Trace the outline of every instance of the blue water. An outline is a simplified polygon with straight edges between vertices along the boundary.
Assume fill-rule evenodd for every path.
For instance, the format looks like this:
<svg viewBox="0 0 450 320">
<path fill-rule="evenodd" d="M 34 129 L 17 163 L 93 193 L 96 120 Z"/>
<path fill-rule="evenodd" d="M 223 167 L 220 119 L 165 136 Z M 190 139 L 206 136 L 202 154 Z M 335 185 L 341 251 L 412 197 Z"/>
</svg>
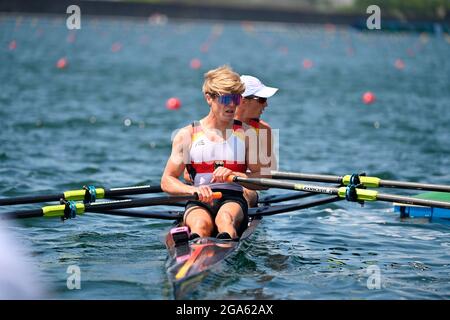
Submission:
<svg viewBox="0 0 450 320">
<path fill-rule="evenodd" d="M 158 183 L 171 147 L 170 137 L 173 131 L 205 115 L 209 111 L 201 93 L 203 72 L 227 63 L 240 73 L 254 75 L 280 90 L 270 101 L 263 118 L 280 131 L 280 169 L 313 173 L 345 174 L 363 171 L 382 178 L 445 184 L 450 184 L 450 132 L 447 127 L 450 122 L 450 38 L 418 34 L 361 33 L 345 27 L 301 26 L 296 25 L 175 21 L 162 25 L 150 24 L 144 19 L 83 18 L 81 31 L 67 31 L 64 17 L 0 16 L 0 193 L 1 197 L 60 192 L 90 184 L 113 187 Z M 390 203 L 367 203 L 362 209 L 358 204 L 339 202 L 334 204 L 265 218 L 251 240 L 207 278 L 188 298 L 193 299 L 450 299 L 450 225 L 443 223 L 398 218 Z M 73 299 L 173 299 L 165 270 L 166 252 L 162 239 L 171 225 L 166 221 L 118 217 L 90 213 L 63 223 L 57 219 L 34 218 L 20 221 L 8 229 L 29 252 L 28 259 L 50 298 Z M 81 290 L 69 290 L 66 285 L 67 267 L 75 264 L 81 269 Z M 174 96 L 181 100 L 183 106 L 175 112 L 165 109 L 166 100 Z M 379 270 L 379 288 L 368 289 L 371 268 Z M 366 90 L 376 94 L 376 102 L 366 106 L 360 99 Z M 55 63 L 62 57 L 67 57 L 68 67 L 58 70 Z M 201 69 L 193 69 L 188 65 L 194 57 L 202 61 Z M 404 69 L 395 68 L 397 58 L 404 62 Z M 385 193 L 409 194 L 413 193 L 391 189 Z M 312 68 L 303 68 L 305 58 L 312 62 Z M 1 207 L 2 213 L 19 207 Z M 280 193 L 285 191 L 271 190 L 267 193 Z M 31 205 L 19 208 L 37 208 Z"/>
</svg>

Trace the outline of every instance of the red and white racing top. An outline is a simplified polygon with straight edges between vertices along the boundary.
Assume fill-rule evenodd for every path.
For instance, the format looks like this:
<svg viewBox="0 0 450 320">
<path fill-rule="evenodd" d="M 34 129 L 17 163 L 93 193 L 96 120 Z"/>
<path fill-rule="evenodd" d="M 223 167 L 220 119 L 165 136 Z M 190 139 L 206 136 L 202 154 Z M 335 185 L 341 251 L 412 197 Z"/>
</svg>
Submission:
<svg viewBox="0 0 450 320">
<path fill-rule="evenodd" d="M 246 160 L 246 153 L 245 136 L 242 127 L 242 122 L 234 119 L 232 133 L 227 139 L 220 142 L 214 142 L 209 139 L 205 133 L 200 123 L 196 121 L 192 123 L 193 131 L 191 148 L 189 153 L 191 162 L 187 165 L 187 169 L 195 186 L 208 185 L 213 189 L 222 189 L 233 190 L 242 192 L 242 186 L 236 183 L 211 183 L 212 174 L 217 167 L 222 166 L 227 168 L 235 172 L 241 172 L 245 173 L 247 169 Z"/>
</svg>

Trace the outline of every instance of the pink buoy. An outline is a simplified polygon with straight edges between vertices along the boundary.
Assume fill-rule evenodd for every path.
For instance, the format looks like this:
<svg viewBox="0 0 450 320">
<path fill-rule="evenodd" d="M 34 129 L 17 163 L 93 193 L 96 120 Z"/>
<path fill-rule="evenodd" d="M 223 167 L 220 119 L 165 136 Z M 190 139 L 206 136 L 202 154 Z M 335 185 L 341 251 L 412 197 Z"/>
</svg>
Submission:
<svg viewBox="0 0 450 320">
<path fill-rule="evenodd" d="M 209 44 L 207 43 L 205 43 L 201 45 L 200 50 L 201 52 L 205 53 L 209 51 Z"/>
<path fill-rule="evenodd" d="M 59 69 L 63 69 L 68 66 L 66 65 L 68 64 L 67 59 L 63 57 L 64 58 L 61 58 L 57 61 L 56 66 Z"/>
<path fill-rule="evenodd" d="M 313 67 L 313 63 L 312 61 L 308 59 L 304 59 L 303 62 L 303 68 L 305 69 L 309 69 Z"/>
<path fill-rule="evenodd" d="M 180 108 L 181 107 L 181 103 L 179 99 L 174 97 L 172 97 L 167 100 L 166 105 L 167 109 L 172 110 L 176 110 Z"/>
<path fill-rule="evenodd" d="M 122 48 L 122 44 L 119 42 L 114 42 L 111 48 L 112 53 L 113 52 L 117 52 L 121 50 Z"/>
<path fill-rule="evenodd" d="M 401 59 L 397 59 L 394 64 L 396 69 L 403 70 L 405 68 L 405 64 L 403 60 Z"/>
<path fill-rule="evenodd" d="M 17 44 L 15 40 L 14 40 L 10 42 L 9 45 L 9 50 L 11 50 L 11 51 L 16 49 L 17 48 Z"/>
<path fill-rule="evenodd" d="M 190 61 L 190 67 L 193 69 L 199 69 L 201 66 L 201 61 L 199 59 L 195 58 Z"/>
<path fill-rule="evenodd" d="M 370 104 L 374 102 L 376 98 L 375 99 L 375 95 L 371 92 L 369 91 L 364 93 L 362 99 L 365 104 Z"/>
</svg>

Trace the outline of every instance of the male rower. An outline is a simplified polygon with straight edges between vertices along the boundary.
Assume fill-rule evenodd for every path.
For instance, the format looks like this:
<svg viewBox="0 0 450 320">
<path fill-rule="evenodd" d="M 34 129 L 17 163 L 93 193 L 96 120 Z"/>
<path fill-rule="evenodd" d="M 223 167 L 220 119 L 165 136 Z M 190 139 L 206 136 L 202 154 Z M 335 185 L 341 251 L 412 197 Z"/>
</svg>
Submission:
<svg viewBox="0 0 450 320">
<path fill-rule="evenodd" d="M 248 226 L 248 207 L 247 202 L 243 196 L 243 186 L 226 180 L 230 175 L 259 177 L 260 165 L 249 161 L 250 145 L 245 137 L 245 131 L 248 127 L 235 119 L 236 107 L 240 104 L 244 90 L 244 85 L 241 81 L 239 75 L 226 65 L 205 73 L 202 91 L 209 108 L 209 112 L 207 116 L 181 129 L 174 137 L 171 154 L 168 160 L 162 177 L 161 184 L 163 191 L 175 195 L 198 194 L 198 201 L 188 201 L 185 208 L 184 223 L 190 228 L 191 238 L 212 236 L 217 233 L 217 238 L 224 239 L 237 239 Z M 186 167 L 190 175 L 194 185 L 185 184 L 179 179 Z M 222 199 L 213 200 L 213 192 L 222 192 Z"/>
<path fill-rule="evenodd" d="M 264 177 L 270 177 L 270 170 L 277 167 L 275 155 L 273 151 L 272 138 L 272 130 L 268 123 L 267 123 L 261 119 L 261 115 L 266 107 L 268 106 L 267 99 L 273 96 L 278 90 L 278 88 L 265 86 L 258 78 L 247 75 L 241 75 L 241 80 L 245 86 L 245 92 L 242 94 L 243 98 L 236 110 L 235 119 L 236 119 L 250 126 L 255 130 L 258 137 L 258 145 L 259 143 L 258 154 L 259 157 L 266 157 L 267 160 L 261 168 Z M 255 190 L 244 188 L 244 195 L 250 207 L 256 207 L 258 202 L 258 194 Z"/>
</svg>

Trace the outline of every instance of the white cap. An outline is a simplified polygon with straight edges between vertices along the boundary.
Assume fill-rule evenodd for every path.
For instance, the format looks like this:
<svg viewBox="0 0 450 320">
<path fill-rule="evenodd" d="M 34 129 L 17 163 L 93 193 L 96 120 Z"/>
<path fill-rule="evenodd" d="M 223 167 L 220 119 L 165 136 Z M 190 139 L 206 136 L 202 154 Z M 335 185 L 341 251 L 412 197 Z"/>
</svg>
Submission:
<svg viewBox="0 0 450 320">
<path fill-rule="evenodd" d="M 278 88 L 271 87 L 265 86 L 258 78 L 251 76 L 247 75 L 243 75 L 240 77 L 241 81 L 245 84 L 245 90 L 243 94 L 242 95 L 243 97 L 254 96 L 265 98 L 268 98 L 274 95 L 278 90 Z"/>
</svg>

